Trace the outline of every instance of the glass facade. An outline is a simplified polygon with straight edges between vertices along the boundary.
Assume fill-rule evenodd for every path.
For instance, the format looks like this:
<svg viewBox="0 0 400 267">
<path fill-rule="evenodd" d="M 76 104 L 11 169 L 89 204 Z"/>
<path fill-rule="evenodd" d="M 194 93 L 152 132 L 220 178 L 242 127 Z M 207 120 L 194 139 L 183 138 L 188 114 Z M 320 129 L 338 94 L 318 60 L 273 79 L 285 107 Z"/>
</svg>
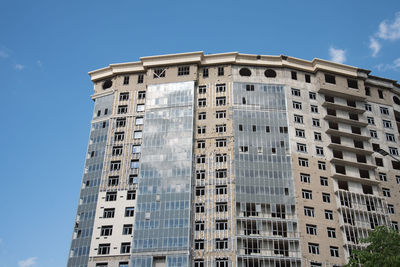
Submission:
<svg viewBox="0 0 400 267">
<path fill-rule="evenodd" d="M 142 149 L 142 154 L 140 162 L 140 173 L 138 185 L 137 211 L 135 220 L 132 256 L 132 266 L 146 266 L 156 260 L 164 260 L 159 258 L 143 256 L 152 251 L 152 255 L 164 255 L 167 266 L 187 266 L 189 261 L 190 241 L 191 186 L 192 174 L 193 120 L 194 81 L 188 82 L 153 85 L 148 86 L 146 98 L 146 110 L 143 134 Z M 172 252 L 170 256 L 168 252 Z"/>
</svg>

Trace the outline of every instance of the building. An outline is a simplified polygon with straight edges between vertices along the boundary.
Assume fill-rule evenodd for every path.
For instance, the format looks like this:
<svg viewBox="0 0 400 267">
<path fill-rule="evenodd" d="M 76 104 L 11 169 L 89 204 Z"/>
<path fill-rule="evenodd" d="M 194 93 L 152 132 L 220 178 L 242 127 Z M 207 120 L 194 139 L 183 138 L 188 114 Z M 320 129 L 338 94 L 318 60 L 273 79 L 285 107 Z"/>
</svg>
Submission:
<svg viewBox="0 0 400 267">
<path fill-rule="evenodd" d="M 391 225 L 397 229 L 400 218 L 400 163 L 399 158 L 400 118 L 400 85 L 395 81 L 370 75 L 370 71 L 319 59 L 308 61 L 286 56 L 271 56 L 230 53 L 205 55 L 201 52 L 139 58 L 139 62 L 116 64 L 89 73 L 94 85 L 94 110 L 79 202 L 68 263 L 69 267 L 178 266 L 213 267 L 313 266 L 340 266 L 345 264 L 351 250 L 360 246 L 358 241 L 377 225 Z"/>
</svg>

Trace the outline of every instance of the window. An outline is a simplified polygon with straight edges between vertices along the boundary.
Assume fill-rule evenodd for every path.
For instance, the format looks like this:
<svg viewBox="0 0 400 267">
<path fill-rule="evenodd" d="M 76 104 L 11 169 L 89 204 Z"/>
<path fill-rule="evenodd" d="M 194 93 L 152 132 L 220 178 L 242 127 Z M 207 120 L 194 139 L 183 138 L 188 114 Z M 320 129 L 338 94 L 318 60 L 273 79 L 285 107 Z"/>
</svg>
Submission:
<svg viewBox="0 0 400 267">
<path fill-rule="evenodd" d="M 226 258 L 216 258 L 216 267 L 228 267 L 228 259 Z"/>
<path fill-rule="evenodd" d="M 137 112 L 144 112 L 145 108 L 145 105 L 143 104 L 137 104 L 136 109 Z"/>
<path fill-rule="evenodd" d="M 377 158 L 376 156 L 375 161 L 376 165 L 379 166 L 383 167 L 384 166 L 383 161 L 383 159 L 381 158 Z"/>
<path fill-rule="evenodd" d="M 228 249 L 228 239 L 226 238 L 221 239 L 217 238 L 216 241 L 216 249 L 222 250 L 223 249 Z"/>
<path fill-rule="evenodd" d="M 300 173 L 300 178 L 301 182 L 308 183 L 310 183 L 310 174 Z"/>
<path fill-rule="evenodd" d="M 111 161 L 110 166 L 110 171 L 120 170 L 121 165 L 121 161 Z"/>
<path fill-rule="evenodd" d="M 297 96 L 300 97 L 301 95 L 301 93 L 299 89 L 292 88 L 291 91 L 293 96 Z"/>
<path fill-rule="evenodd" d="M 375 130 L 369 130 L 370 134 L 371 137 L 374 138 L 378 138 L 377 131 Z"/>
<path fill-rule="evenodd" d="M 136 198 L 136 190 L 129 190 L 127 193 L 127 200 L 135 200 Z"/>
<path fill-rule="evenodd" d="M 358 84 L 357 80 L 349 79 L 347 79 L 347 83 L 349 88 L 358 89 Z"/>
<path fill-rule="evenodd" d="M 304 158 L 299 158 L 298 160 L 299 166 L 308 167 L 308 159 Z"/>
<path fill-rule="evenodd" d="M 306 224 L 306 230 L 307 234 L 312 235 L 317 235 L 317 227 L 316 225 Z"/>
<path fill-rule="evenodd" d="M 322 170 L 326 170 L 326 163 L 321 161 L 318 161 L 318 169 Z"/>
<path fill-rule="evenodd" d="M 330 194 L 328 193 L 322 193 L 322 198 L 323 202 L 330 203 L 331 202 L 330 198 Z"/>
<path fill-rule="evenodd" d="M 202 267 L 206 266 L 204 264 L 204 259 L 197 259 L 195 260 L 194 261 L 194 267 Z"/>
<path fill-rule="evenodd" d="M 126 123 L 126 118 L 117 118 L 116 122 L 116 126 L 117 128 L 120 127 L 125 127 Z"/>
<path fill-rule="evenodd" d="M 264 73 L 265 77 L 270 78 L 275 78 L 277 74 L 276 73 L 275 71 L 271 69 L 266 69 Z"/>
<path fill-rule="evenodd" d="M 226 105 L 226 98 L 225 96 L 223 97 L 216 97 L 216 106 L 221 106 Z"/>
<path fill-rule="evenodd" d="M 215 172 L 216 179 L 217 178 L 227 178 L 227 169 L 217 169 Z"/>
<path fill-rule="evenodd" d="M 165 75 L 166 69 L 164 68 L 156 68 L 155 70 L 154 68 L 153 74 L 153 78 L 160 78 L 165 77 Z"/>
<path fill-rule="evenodd" d="M 204 196 L 205 194 L 205 187 L 196 187 L 196 188 L 195 192 L 196 196 Z"/>
<path fill-rule="evenodd" d="M 209 69 L 207 68 L 203 68 L 203 77 L 209 77 Z"/>
<path fill-rule="evenodd" d="M 303 124 L 303 116 L 302 115 L 298 115 L 294 114 L 294 122 L 297 123 Z"/>
<path fill-rule="evenodd" d="M 122 101 L 130 100 L 129 99 L 129 92 L 121 92 L 119 96 L 119 100 Z"/>
<path fill-rule="evenodd" d="M 297 151 L 300 152 L 307 153 L 307 149 L 306 145 L 307 144 L 297 143 Z"/>
<path fill-rule="evenodd" d="M 399 154 L 398 149 L 394 147 L 389 147 L 389 154 L 392 155 L 398 156 Z"/>
<path fill-rule="evenodd" d="M 138 77 L 137 83 L 140 84 L 144 82 L 144 75 L 143 74 L 139 74 Z"/>
<path fill-rule="evenodd" d="M 216 195 L 222 195 L 227 194 L 227 185 L 220 185 L 216 186 Z"/>
<path fill-rule="evenodd" d="M 195 242 L 195 250 L 203 250 L 204 248 L 204 240 L 202 239 L 196 239 Z"/>
<path fill-rule="evenodd" d="M 178 68 L 178 76 L 189 75 L 189 70 L 190 70 L 189 66 L 181 66 L 179 67 Z"/>
<path fill-rule="evenodd" d="M 219 163 L 226 162 L 227 160 L 227 154 L 216 154 L 216 162 Z"/>
<path fill-rule="evenodd" d="M 386 137 L 387 141 L 395 142 L 395 138 L 394 134 L 392 134 L 386 133 Z"/>
<path fill-rule="evenodd" d="M 307 190 L 303 189 L 302 192 L 302 197 L 305 199 L 312 199 L 312 192 L 311 190 Z"/>
<path fill-rule="evenodd" d="M 295 71 L 291 71 L 291 77 L 293 80 L 297 80 L 297 72 Z"/>
<path fill-rule="evenodd" d="M 220 125 L 216 125 L 216 132 L 218 133 L 222 133 L 226 132 L 226 124 L 222 124 Z"/>
<path fill-rule="evenodd" d="M 224 67 L 218 67 L 218 76 L 223 76 L 224 74 Z"/>
<path fill-rule="evenodd" d="M 140 100 L 145 99 L 146 95 L 146 92 L 144 91 L 139 91 L 138 94 L 138 99 Z"/>
<path fill-rule="evenodd" d="M 217 220 L 215 221 L 216 225 L 216 230 L 227 230 L 228 228 L 228 221 L 226 220 Z"/>
<path fill-rule="evenodd" d="M 239 148 L 239 152 L 242 153 L 247 153 L 248 151 L 248 146 L 240 146 Z"/>
<path fill-rule="evenodd" d="M 205 140 L 198 140 L 197 143 L 197 148 L 201 149 L 205 148 Z"/>
<path fill-rule="evenodd" d="M 309 99 L 312 100 L 316 100 L 316 93 L 312 92 L 309 92 Z"/>
<path fill-rule="evenodd" d="M 398 222 L 394 221 L 392 221 L 391 224 L 392 228 L 396 231 L 398 232 L 399 230 Z"/>
<path fill-rule="evenodd" d="M 325 219 L 332 220 L 333 220 L 333 211 L 329 210 L 325 210 L 324 212 L 325 216 Z"/>
<path fill-rule="evenodd" d="M 206 94 L 206 86 L 199 86 L 198 89 L 198 94 Z"/>
<path fill-rule="evenodd" d="M 383 126 L 386 128 L 392 128 L 392 124 L 391 121 L 385 120 L 383 120 Z"/>
<path fill-rule="evenodd" d="M 116 201 L 117 197 L 117 192 L 106 192 L 106 196 L 105 201 Z"/>
<path fill-rule="evenodd" d="M 119 184 L 119 176 L 110 176 L 108 179 L 108 186 L 115 186 Z M 119 163 L 121 162 L 117 163 L 117 164 L 121 164 Z"/>
<path fill-rule="evenodd" d="M 144 118 L 142 117 L 136 117 L 135 121 L 135 125 L 143 125 L 144 121 Z"/>
<path fill-rule="evenodd" d="M 101 230 L 100 236 L 110 236 L 112 235 L 112 231 L 113 227 L 112 225 L 105 225 L 107 226 L 103 226 L 102 225 Z"/>
<path fill-rule="evenodd" d="M 198 115 L 198 120 L 205 120 L 206 118 L 206 112 L 200 112 Z"/>
<path fill-rule="evenodd" d="M 131 235 L 132 233 L 133 225 L 131 224 L 125 224 L 124 223 L 123 228 L 122 234 L 125 235 Z"/>
<path fill-rule="evenodd" d="M 226 147 L 227 144 L 227 140 L 225 139 L 216 139 L 216 147 Z"/>
<path fill-rule="evenodd" d="M 339 251 L 338 247 L 330 246 L 330 253 L 332 257 L 339 257 Z"/>
<path fill-rule="evenodd" d="M 314 212 L 314 208 L 312 207 L 304 207 L 304 215 L 306 216 L 313 217 L 315 216 Z"/>
<path fill-rule="evenodd" d="M 205 227 L 205 222 L 203 221 L 196 221 L 195 224 L 195 231 L 204 231 Z"/>
<path fill-rule="evenodd" d="M 252 84 L 246 84 L 246 91 L 254 91 L 255 89 L 254 85 Z"/>
<path fill-rule="evenodd" d="M 281 126 L 279 127 L 280 133 L 288 133 L 288 127 L 284 126 L 284 127 Z"/>
<path fill-rule="evenodd" d="M 205 134 L 206 132 L 206 126 L 198 126 L 197 129 L 198 134 Z"/>
<path fill-rule="evenodd" d="M 394 208 L 395 207 L 391 204 L 386 205 L 388 206 L 388 213 L 390 214 L 394 214 L 395 213 Z"/>
<path fill-rule="evenodd" d="M 224 110 L 220 111 L 216 111 L 216 118 L 219 119 L 226 118 L 226 111 Z"/>
<path fill-rule="evenodd" d="M 96 263 L 96 267 L 108 267 L 108 263 Z"/>
<path fill-rule="evenodd" d="M 367 120 L 368 124 L 373 125 L 375 125 L 374 118 L 372 117 L 367 117 Z"/>
<path fill-rule="evenodd" d="M 98 255 L 106 255 L 110 253 L 110 243 L 106 244 L 99 244 L 98 251 Z"/>
<path fill-rule="evenodd" d="M 320 127 L 320 120 L 318 119 L 313 118 L 312 121 L 312 125 L 316 127 Z"/>
<path fill-rule="evenodd" d="M 131 174 L 133 175 L 129 175 L 128 180 L 129 185 L 137 184 L 137 174 Z"/>
<path fill-rule="evenodd" d="M 139 159 L 135 159 L 131 160 L 130 164 L 130 168 L 133 169 L 138 169 L 139 167 Z"/>
<path fill-rule="evenodd" d="M 112 149 L 112 156 L 117 156 L 122 155 L 122 146 L 114 146 Z"/>
<path fill-rule="evenodd" d="M 308 243 L 308 249 L 310 254 L 317 254 L 321 253 L 319 251 L 319 244 L 313 243 Z"/>
<path fill-rule="evenodd" d="M 311 112 L 314 113 L 318 113 L 318 106 L 312 105 L 311 106 Z"/>
<path fill-rule="evenodd" d="M 205 156 L 203 153 L 202 155 L 198 155 L 197 158 L 196 162 L 199 164 L 204 164 L 205 162 Z"/>
<path fill-rule="evenodd" d="M 216 212 L 226 212 L 227 210 L 227 202 L 217 202 L 216 205 Z"/>
<path fill-rule="evenodd" d="M 389 109 L 385 107 L 380 107 L 380 111 L 382 113 L 380 114 L 389 115 Z"/>
<path fill-rule="evenodd" d="M 335 228 L 329 228 L 328 226 L 327 231 L 327 233 L 329 238 L 336 238 L 336 232 Z"/>
<path fill-rule="evenodd" d="M 378 90 L 378 94 L 380 99 L 384 99 L 383 91 L 382 90 Z"/>
<path fill-rule="evenodd" d="M 117 267 L 128 267 L 129 263 L 127 262 L 119 262 L 119 266 Z"/>
<path fill-rule="evenodd" d="M 295 131 L 296 137 L 298 137 L 305 138 L 305 131 L 301 129 L 297 129 L 296 127 Z"/>
<path fill-rule="evenodd" d="M 131 244 L 129 243 L 121 243 L 121 248 L 120 253 L 123 254 L 130 253 Z"/>
<path fill-rule="evenodd" d="M 400 184 L 400 176 L 396 176 L 397 185 L 398 184 Z"/>
<path fill-rule="evenodd" d="M 317 141 L 322 141 L 322 137 L 321 133 L 317 132 L 314 132 L 314 140 Z"/>
<path fill-rule="evenodd" d="M 320 156 L 323 156 L 324 154 L 323 147 L 316 146 L 316 154 Z"/>
<path fill-rule="evenodd" d="M 196 179 L 205 179 L 205 170 L 196 170 Z"/>
<path fill-rule="evenodd" d="M 293 101 L 293 108 L 296 109 L 302 109 L 302 103 L 301 102 Z"/>
<path fill-rule="evenodd" d="M 386 188 L 382 188 L 382 190 L 383 196 L 387 197 L 391 197 L 390 189 Z"/>
<path fill-rule="evenodd" d="M 107 208 L 109 209 L 104 209 L 103 216 L 103 218 L 113 218 L 115 213 L 115 208 Z"/>
<path fill-rule="evenodd" d="M 365 104 L 365 110 L 371 112 L 372 112 L 372 106 L 369 104 Z"/>
<path fill-rule="evenodd" d="M 335 76 L 334 75 L 326 74 L 325 75 L 325 82 L 328 83 L 332 84 L 336 84 Z"/>
<path fill-rule="evenodd" d="M 198 107 L 205 107 L 206 105 L 206 98 L 202 98 L 198 99 Z"/>
<path fill-rule="evenodd" d="M 142 131 L 134 131 L 134 139 L 141 139 L 142 137 Z"/>
<path fill-rule="evenodd" d="M 323 186 L 328 186 L 328 178 L 326 177 L 320 177 L 320 185 Z"/>
<path fill-rule="evenodd" d="M 311 76 L 309 74 L 305 74 L 305 82 L 307 83 L 311 83 Z"/>
<path fill-rule="evenodd" d="M 126 105 L 120 105 L 119 107 L 118 105 L 117 114 L 126 114 L 128 110 L 128 106 Z"/>
<path fill-rule="evenodd" d="M 366 96 L 370 96 L 371 95 L 370 92 L 370 88 L 369 87 L 365 87 L 365 94 Z"/>
<path fill-rule="evenodd" d="M 134 207 L 126 207 L 125 210 L 125 217 L 133 217 L 134 215 Z"/>
</svg>

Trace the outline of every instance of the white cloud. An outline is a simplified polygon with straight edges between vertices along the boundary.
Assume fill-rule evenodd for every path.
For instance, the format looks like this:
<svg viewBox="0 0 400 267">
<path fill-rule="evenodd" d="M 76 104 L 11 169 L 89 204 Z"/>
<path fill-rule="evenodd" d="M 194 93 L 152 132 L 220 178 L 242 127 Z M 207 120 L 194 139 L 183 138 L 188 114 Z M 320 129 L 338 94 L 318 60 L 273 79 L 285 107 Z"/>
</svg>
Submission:
<svg viewBox="0 0 400 267">
<path fill-rule="evenodd" d="M 369 47 L 372 51 L 372 56 L 375 57 L 376 57 L 379 52 L 381 48 L 381 44 L 375 39 L 376 38 L 370 37 L 370 43 Z"/>
<path fill-rule="evenodd" d="M 42 67 L 43 64 L 42 63 L 40 60 L 36 60 L 38 61 L 36 62 L 39 67 Z"/>
<path fill-rule="evenodd" d="M 35 265 L 38 258 L 36 257 L 31 257 L 25 260 L 18 261 L 18 266 L 21 267 L 29 267 Z"/>
<path fill-rule="evenodd" d="M 16 70 L 20 70 L 19 71 L 24 69 L 26 67 L 23 65 L 19 64 L 15 64 L 14 67 Z"/>
<path fill-rule="evenodd" d="M 400 57 L 396 59 L 390 64 L 384 64 L 382 63 L 375 66 L 376 69 L 380 71 L 393 70 L 400 70 Z"/>
<path fill-rule="evenodd" d="M 8 58 L 9 57 L 8 52 L 7 54 L 4 50 L 0 50 L 0 58 Z"/>
<path fill-rule="evenodd" d="M 331 62 L 332 61 L 339 63 L 344 63 L 346 60 L 346 51 L 341 49 L 337 49 L 332 46 L 329 49 L 329 54 L 331 58 Z"/>
<path fill-rule="evenodd" d="M 400 12 L 395 13 L 395 17 L 394 21 L 391 24 L 386 21 L 382 21 L 379 26 L 379 31 L 377 32 L 377 36 L 382 39 L 386 40 L 390 40 L 394 41 L 395 40 L 400 39 Z"/>
</svg>

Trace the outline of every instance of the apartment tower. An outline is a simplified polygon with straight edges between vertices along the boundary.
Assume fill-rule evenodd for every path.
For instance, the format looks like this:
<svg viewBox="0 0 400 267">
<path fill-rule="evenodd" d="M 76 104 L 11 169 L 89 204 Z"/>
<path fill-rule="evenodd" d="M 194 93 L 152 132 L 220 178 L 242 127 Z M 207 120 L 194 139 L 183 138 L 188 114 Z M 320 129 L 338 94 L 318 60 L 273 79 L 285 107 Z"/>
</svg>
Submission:
<svg viewBox="0 0 400 267">
<path fill-rule="evenodd" d="M 345 265 L 352 250 L 361 247 L 359 240 L 380 224 L 397 228 L 400 217 L 400 162 L 399 158 L 400 118 L 400 85 L 395 81 L 370 75 L 371 71 L 319 59 L 308 61 L 283 55 L 273 56 L 230 53 L 204 55 L 203 51 L 179 54 L 144 57 L 137 62 L 116 64 L 89 73 L 94 85 L 94 109 L 81 189 L 68 262 L 69 267 L 173 267 L 184 266 L 207 267 L 322 266 L 340 266 Z"/>
</svg>

